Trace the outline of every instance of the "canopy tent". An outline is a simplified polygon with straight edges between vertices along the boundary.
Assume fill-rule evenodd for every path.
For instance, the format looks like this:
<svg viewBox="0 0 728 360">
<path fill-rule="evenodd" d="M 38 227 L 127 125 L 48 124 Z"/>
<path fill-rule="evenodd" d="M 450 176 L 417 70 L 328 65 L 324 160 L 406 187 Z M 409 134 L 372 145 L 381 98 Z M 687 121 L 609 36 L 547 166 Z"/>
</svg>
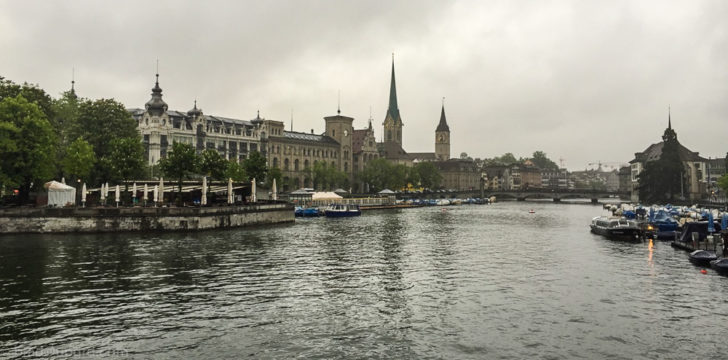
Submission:
<svg viewBox="0 0 728 360">
<path fill-rule="evenodd" d="M 348 191 L 340 188 L 339 188 L 335 190 L 334 189 L 334 193 L 340 194 L 344 194 L 348 193 Z"/>
<path fill-rule="evenodd" d="M 75 204 L 76 189 L 72 187 L 56 181 L 51 181 L 44 184 L 44 188 L 48 191 L 48 206 L 65 206 L 70 203 L 71 204 Z"/>
<path fill-rule="evenodd" d="M 330 200 L 341 199 L 343 198 L 339 195 L 333 192 L 314 192 L 312 195 L 312 200 Z"/>
<path fill-rule="evenodd" d="M 380 194 L 395 194 L 395 192 L 391 190 L 387 189 L 384 189 L 377 193 Z"/>
</svg>

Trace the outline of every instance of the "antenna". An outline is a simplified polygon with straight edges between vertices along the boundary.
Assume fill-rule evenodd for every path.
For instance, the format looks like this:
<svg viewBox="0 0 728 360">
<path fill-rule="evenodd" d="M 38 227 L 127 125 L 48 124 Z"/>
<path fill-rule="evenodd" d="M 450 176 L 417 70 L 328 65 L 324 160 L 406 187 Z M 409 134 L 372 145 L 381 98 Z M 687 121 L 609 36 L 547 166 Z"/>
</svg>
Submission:
<svg viewBox="0 0 728 360">
<path fill-rule="evenodd" d="M 293 128 L 293 109 L 291 109 L 291 113 L 290 128 L 292 132 L 294 131 Z"/>
<path fill-rule="evenodd" d="M 445 97 L 442 97 L 442 105 L 444 108 L 444 105 Z"/>
<path fill-rule="evenodd" d="M 340 112 L 340 89 L 338 92 L 338 99 L 337 110 L 337 114 L 340 114 L 341 110 Z"/>
<path fill-rule="evenodd" d="M 72 67 L 72 90 L 71 88 L 72 92 L 74 90 L 75 80 L 75 68 Z"/>
</svg>

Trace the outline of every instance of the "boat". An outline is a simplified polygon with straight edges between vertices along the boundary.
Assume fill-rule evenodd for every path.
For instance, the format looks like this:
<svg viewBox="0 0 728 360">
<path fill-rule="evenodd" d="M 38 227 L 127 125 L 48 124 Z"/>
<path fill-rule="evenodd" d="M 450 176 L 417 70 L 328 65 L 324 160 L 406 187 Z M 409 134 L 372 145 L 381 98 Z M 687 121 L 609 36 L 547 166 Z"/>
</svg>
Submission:
<svg viewBox="0 0 728 360">
<path fill-rule="evenodd" d="M 701 266 L 710 266 L 711 261 L 717 260 L 718 258 L 715 252 L 706 250 L 695 250 L 689 254 L 689 259 L 693 264 Z"/>
<path fill-rule="evenodd" d="M 640 238 L 641 232 L 640 226 L 634 221 L 621 218 L 612 218 L 604 216 L 600 216 L 592 219 L 591 227 L 591 231 L 596 234 L 615 239 L 636 240 Z"/>
<path fill-rule="evenodd" d="M 302 208 L 304 207 L 296 207 L 295 210 L 295 216 L 300 217 L 317 217 L 322 215 L 322 213 L 318 208 L 314 207 Z"/>
<path fill-rule="evenodd" d="M 728 259 L 724 258 L 722 259 L 718 259 L 711 261 L 710 262 L 710 266 L 719 273 L 724 274 L 728 274 Z"/>
<path fill-rule="evenodd" d="M 647 236 L 653 238 L 660 240 L 674 240 L 680 229 L 678 221 L 674 219 L 670 213 L 664 210 L 660 210 L 653 214 L 651 210 L 650 221 L 648 225 L 648 231 Z"/>
<path fill-rule="evenodd" d="M 359 216 L 361 215 L 361 211 L 358 205 L 350 204 L 333 204 L 326 207 L 324 211 L 326 217 L 348 217 Z"/>
</svg>

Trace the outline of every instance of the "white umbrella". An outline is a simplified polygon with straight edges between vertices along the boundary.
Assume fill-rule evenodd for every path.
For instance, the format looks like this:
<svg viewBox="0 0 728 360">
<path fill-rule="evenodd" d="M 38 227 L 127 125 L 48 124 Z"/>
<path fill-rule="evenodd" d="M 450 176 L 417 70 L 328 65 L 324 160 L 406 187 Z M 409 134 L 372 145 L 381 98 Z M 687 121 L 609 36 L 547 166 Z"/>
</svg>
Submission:
<svg viewBox="0 0 728 360">
<path fill-rule="evenodd" d="M 163 203 L 164 199 L 164 182 L 162 177 L 160 177 L 159 188 L 159 193 L 158 202 Z"/>
<path fill-rule="evenodd" d="M 65 177 L 62 177 L 61 183 L 64 184 L 66 184 L 65 179 Z"/>
<path fill-rule="evenodd" d="M 251 200 L 252 202 L 256 202 L 257 201 L 256 194 L 256 180 L 257 179 L 253 178 L 251 188 Z"/>
<path fill-rule="evenodd" d="M 145 203 L 148 199 L 148 187 L 146 183 L 144 184 L 143 195 L 143 199 Z"/>
<path fill-rule="evenodd" d="M 157 201 L 158 203 L 158 185 L 155 185 L 153 191 L 153 196 L 155 204 Z"/>
<path fill-rule="evenodd" d="M 201 205 L 206 205 L 207 203 L 207 182 L 206 177 L 203 177 L 202 190 L 201 201 Z"/>
<path fill-rule="evenodd" d="M 109 193 L 108 195 L 109 191 L 109 187 L 108 183 L 109 182 L 105 183 L 104 190 L 104 199 L 108 199 Z"/>
<path fill-rule="evenodd" d="M 115 201 L 117 204 L 117 208 L 120 201 L 120 186 L 118 185 L 116 185 L 115 190 Z"/>
<path fill-rule="evenodd" d="M 136 195 L 137 191 L 137 186 L 136 182 L 134 182 L 132 188 L 132 198 L 135 199 L 138 197 Z"/>
<path fill-rule="evenodd" d="M 275 202 L 277 199 L 277 191 L 276 180 L 274 177 L 272 185 L 272 198 Z"/>
<path fill-rule="evenodd" d="M 233 202 L 233 191 L 232 180 L 233 179 L 229 178 L 228 185 L 228 204 L 232 204 Z"/>
<path fill-rule="evenodd" d="M 106 197 L 104 189 L 104 185 L 102 182 L 100 190 L 100 198 L 102 202 L 105 202 Z"/>
<path fill-rule="evenodd" d="M 84 182 L 82 186 L 81 195 L 81 200 L 85 207 L 86 198 L 87 194 L 87 190 L 85 182 Z"/>
</svg>

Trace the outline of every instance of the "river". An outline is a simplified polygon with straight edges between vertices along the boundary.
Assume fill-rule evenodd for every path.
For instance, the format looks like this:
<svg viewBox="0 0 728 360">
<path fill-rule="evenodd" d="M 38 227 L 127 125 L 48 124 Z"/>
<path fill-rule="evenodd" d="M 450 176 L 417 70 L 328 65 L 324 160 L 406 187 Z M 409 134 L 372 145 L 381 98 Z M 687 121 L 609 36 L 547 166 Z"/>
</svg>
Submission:
<svg viewBox="0 0 728 360">
<path fill-rule="evenodd" d="M 710 270 L 705 274 L 689 263 L 685 252 L 672 249 L 667 242 L 627 243 L 608 240 L 589 233 L 589 219 L 603 213 L 602 206 L 520 202 L 505 202 L 496 204 L 372 211 L 351 219 L 301 219 L 291 225 L 193 233 L 77 235 L 29 235 L 0 237 L 0 358 L 153 358 L 157 359 L 280 358 L 542 358 L 704 358 L 727 353 L 725 332 L 728 322 L 727 279 Z"/>
</svg>

